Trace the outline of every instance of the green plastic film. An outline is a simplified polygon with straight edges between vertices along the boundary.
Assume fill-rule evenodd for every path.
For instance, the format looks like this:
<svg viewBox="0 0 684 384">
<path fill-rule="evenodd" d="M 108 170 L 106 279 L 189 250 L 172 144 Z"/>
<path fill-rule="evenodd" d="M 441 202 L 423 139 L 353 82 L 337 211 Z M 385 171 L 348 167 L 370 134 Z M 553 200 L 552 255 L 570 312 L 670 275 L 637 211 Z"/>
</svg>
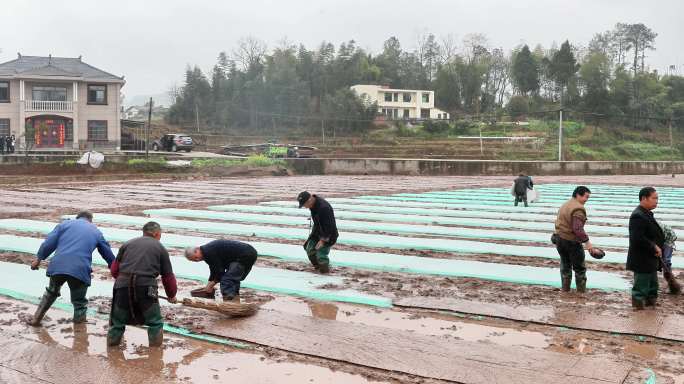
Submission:
<svg viewBox="0 0 684 384">
<path fill-rule="evenodd" d="M 381 271 L 459 277 L 466 277 L 522 284 L 546 285 L 557 287 L 559 283 L 557 268 L 536 267 L 490 263 L 475 261 L 432 258 L 381 253 L 359 252 L 333 250 L 330 257 L 334 265 Z M 307 258 L 297 245 L 254 242 L 249 244 L 254 246 L 260 255 L 275 257 L 289 261 L 308 262 Z M 250 282 L 250 278 L 260 276 L 272 286 L 283 280 L 283 284 L 290 286 L 292 284 L 287 280 L 298 279 L 306 281 L 312 278 L 324 278 L 321 276 L 283 270 L 281 274 L 274 273 L 271 268 L 255 268 L 244 283 Z M 605 290 L 627 290 L 630 284 L 618 274 L 595 271 L 589 271 L 588 287 Z M 6 235 L 0 235 L 0 244 L 14 243 L 15 251 L 29 253 L 34 252 L 41 243 L 39 239 Z M 197 277 L 197 272 L 206 272 L 205 268 L 198 268 L 199 264 L 190 262 L 180 258 L 173 258 L 174 272 L 180 277 L 203 281 L 202 277 Z M 335 279 L 318 280 L 315 284 L 330 283 L 340 283 Z M 343 301 L 318 296 L 321 300 Z M 97 264 L 103 264 L 103 260 L 93 257 Z M 388 306 L 389 302 L 374 304 L 380 306 Z M 256 284 L 249 287 L 259 289 Z M 288 293 L 280 289 L 278 293 Z"/>
<path fill-rule="evenodd" d="M 311 298 L 320 300 L 346 302 L 385 307 L 391 306 L 391 300 L 383 297 L 368 295 L 352 290 L 329 290 L 317 288 L 326 285 L 342 285 L 344 280 L 335 276 L 316 275 L 311 273 L 272 268 L 259 267 L 255 266 L 252 271 L 242 283 L 242 287 L 265 291 Z M 205 283 L 209 272 L 205 263 L 197 263 L 191 262 L 184 258 L 179 257 L 173 259 L 174 273 L 179 277 L 186 279 L 199 281 Z M 42 243 L 41 239 L 8 235 L 0 235 L 0 250 L 35 254 Z M 137 231 L 117 229 L 113 231 L 109 228 L 100 228 L 108 240 L 123 242 L 140 235 Z M 182 237 L 171 244 L 165 243 L 169 234 L 164 234 L 162 241 L 169 247 L 183 247 L 203 244 L 206 238 Z M 33 222 L 24 227 L 17 225 L 14 229 L 20 231 L 24 228 L 30 232 L 48 233 L 56 223 Z M 93 264 L 104 265 L 106 264 L 96 253 L 93 258 Z M 299 254 L 303 253 L 300 247 Z"/>
<path fill-rule="evenodd" d="M 469 223 L 464 219 L 461 225 L 479 226 L 477 222 L 486 224 L 491 227 L 526 229 L 523 231 L 513 231 L 428 225 L 418 225 L 346 220 L 336 220 L 337 229 L 366 232 L 378 232 L 467 238 L 523 241 L 544 243 L 549 241 L 550 233 L 554 232 L 554 223 L 498 221 L 485 219 L 473 220 Z M 148 210 L 144 213 L 156 216 L 162 216 L 185 217 L 278 225 L 307 226 L 308 220 L 303 216 L 293 216 L 260 214 L 226 211 L 221 212 L 170 208 L 168 209 Z M 628 248 L 628 229 L 623 227 L 588 226 L 584 228 L 592 234 L 592 243 L 598 246 Z M 593 236 L 594 233 L 615 235 L 620 237 L 607 237 Z M 208 226 L 207 222 L 190 222 L 197 223 L 203 228 Z M 223 223 L 213 223 L 214 227 L 223 225 Z M 530 232 L 534 230 L 545 232 Z M 676 244 L 684 247 L 684 244 Z"/>
<path fill-rule="evenodd" d="M 42 272 L 36 271 L 31 271 L 28 265 L 4 262 L 0 262 L 0 295 L 33 304 L 38 304 L 44 291 L 44 285 L 48 283 Z M 246 344 L 220 338 L 204 335 L 194 333 L 187 329 L 173 326 L 164 322 L 164 330 L 168 332 L 195 339 L 220 344 L 227 345 L 238 348 L 249 348 Z M 113 288 L 113 282 L 109 281 L 94 280 L 88 290 L 88 296 L 110 296 Z M 53 305 L 53 307 L 69 312 L 73 311 L 73 307 L 69 301 L 69 296 L 62 294 Z M 89 309 L 87 315 L 97 317 L 103 319 L 108 319 L 108 317 L 97 312 Z M 42 279 L 37 279 L 35 275 L 40 275 Z"/>
<path fill-rule="evenodd" d="M 515 212 L 489 211 L 476 208 L 447 209 L 433 208 L 420 208 L 404 206 L 399 209 L 395 206 L 385 206 L 341 203 L 335 202 L 333 206 L 336 217 L 343 218 L 367 220 L 379 220 L 401 222 L 407 222 L 431 224 L 466 225 L 462 218 L 477 218 L 502 219 L 498 221 L 524 221 L 555 222 L 557 208 L 547 213 L 528 213 L 523 209 L 515 209 Z M 235 210 L 249 212 L 270 212 L 306 216 L 310 215 L 308 211 L 296 208 L 296 203 L 281 201 L 262 202 L 258 205 L 238 205 L 234 204 L 213 206 L 207 208 L 211 210 L 224 211 Z M 592 223 L 596 223 L 616 225 L 624 225 L 628 224 L 629 212 L 621 213 L 617 216 L 610 212 L 594 210 L 588 207 L 587 211 Z M 657 212 L 658 218 L 668 225 L 675 227 L 684 227 L 684 221 L 680 221 L 682 215 Z M 471 226 L 488 226 L 486 221 L 473 221 L 479 224 Z M 277 209 L 271 212 L 268 208 Z M 398 210 L 402 214 L 397 214 Z"/>
</svg>

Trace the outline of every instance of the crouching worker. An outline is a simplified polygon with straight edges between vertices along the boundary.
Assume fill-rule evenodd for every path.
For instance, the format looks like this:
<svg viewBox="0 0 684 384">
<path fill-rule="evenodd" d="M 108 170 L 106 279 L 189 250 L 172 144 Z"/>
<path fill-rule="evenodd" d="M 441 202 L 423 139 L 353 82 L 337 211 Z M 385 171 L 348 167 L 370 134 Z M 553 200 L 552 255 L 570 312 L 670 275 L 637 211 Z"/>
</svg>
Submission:
<svg viewBox="0 0 684 384">
<path fill-rule="evenodd" d="M 209 265 L 210 275 L 208 279 L 208 283 L 204 289 L 205 297 L 214 297 L 215 285 L 220 283 L 220 288 L 224 301 L 234 301 L 239 302 L 240 282 L 245 279 L 251 270 L 257 258 L 257 251 L 250 245 L 242 242 L 229 240 L 219 239 L 198 247 L 190 247 L 186 248 L 185 255 L 188 260 L 195 262 L 204 261 Z"/>
<path fill-rule="evenodd" d="M 150 346 L 160 346 L 163 341 L 163 324 L 158 297 L 158 290 L 157 277 L 161 275 L 162 283 L 169 302 L 176 303 L 177 284 L 168 252 L 160 242 L 162 231 L 160 225 L 155 222 L 148 222 L 143 227 L 143 236 L 128 241 L 119 250 L 111 269 L 112 274 L 115 279 L 107 340 L 109 346 L 115 346 L 119 345 L 124 334 L 126 325 L 147 325 L 148 338 Z"/>
<path fill-rule="evenodd" d="M 107 264 L 111 267 L 114 257 L 111 248 L 98 228 L 92 223 L 93 215 L 88 210 L 78 213 L 75 220 L 67 220 L 59 224 L 49 233 L 37 252 L 37 257 L 31 264 L 31 269 L 37 270 L 41 261 L 47 259 L 54 251 L 54 255 L 50 261 L 46 273 L 49 278 L 49 284 L 33 317 L 28 323 L 33 326 L 39 326 L 45 314 L 60 295 L 61 288 L 65 283 L 69 285 L 71 302 L 74 310 L 73 323 L 85 323 L 88 300 L 85 295 L 91 283 L 92 261 L 92 253 L 96 248 Z"/>
</svg>

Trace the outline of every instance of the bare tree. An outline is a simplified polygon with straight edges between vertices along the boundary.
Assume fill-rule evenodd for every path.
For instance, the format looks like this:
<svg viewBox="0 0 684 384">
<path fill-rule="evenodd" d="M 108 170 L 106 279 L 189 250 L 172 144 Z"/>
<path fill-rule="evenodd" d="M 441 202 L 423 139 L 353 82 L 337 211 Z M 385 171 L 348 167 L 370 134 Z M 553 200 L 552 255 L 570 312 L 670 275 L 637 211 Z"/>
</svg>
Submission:
<svg viewBox="0 0 684 384">
<path fill-rule="evenodd" d="M 181 94 L 181 90 L 175 82 L 171 85 L 170 85 L 167 91 L 167 94 L 171 103 L 171 105 L 175 104 L 177 102 L 178 98 Z"/>
<path fill-rule="evenodd" d="M 423 69 L 425 80 L 430 84 L 436 75 L 439 60 L 441 56 L 440 51 L 440 46 L 432 33 L 420 35 L 418 38 L 417 45 L 417 54 L 421 68 Z"/>
<path fill-rule="evenodd" d="M 241 65 L 244 71 L 248 71 L 252 68 L 262 63 L 267 51 L 267 44 L 263 41 L 252 36 L 249 36 L 238 39 L 238 46 L 232 53 L 233 59 Z"/>
<path fill-rule="evenodd" d="M 467 62 L 471 62 L 479 57 L 483 57 L 488 50 L 490 44 L 488 39 L 485 34 L 477 33 L 472 33 L 464 36 L 462 49 L 463 55 Z"/>
<path fill-rule="evenodd" d="M 449 34 L 442 37 L 439 52 L 440 53 L 439 60 L 439 64 L 443 65 L 451 61 L 458 53 L 458 44 L 456 36 L 453 34 Z"/>
</svg>

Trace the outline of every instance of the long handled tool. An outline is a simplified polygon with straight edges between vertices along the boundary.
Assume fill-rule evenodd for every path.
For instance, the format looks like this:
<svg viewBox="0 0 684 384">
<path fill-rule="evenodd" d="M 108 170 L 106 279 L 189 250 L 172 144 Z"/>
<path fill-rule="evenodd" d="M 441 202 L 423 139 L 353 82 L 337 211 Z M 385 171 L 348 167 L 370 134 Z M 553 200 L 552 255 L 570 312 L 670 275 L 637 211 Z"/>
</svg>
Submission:
<svg viewBox="0 0 684 384">
<path fill-rule="evenodd" d="M 259 307 L 256 303 L 221 302 L 223 303 L 210 302 L 202 300 L 198 300 L 187 298 L 185 298 L 179 303 L 188 307 L 197 308 L 215 311 L 232 317 L 247 317 L 255 314 Z M 160 296 L 158 297 L 168 301 L 168 297 Z"/>
</svg>

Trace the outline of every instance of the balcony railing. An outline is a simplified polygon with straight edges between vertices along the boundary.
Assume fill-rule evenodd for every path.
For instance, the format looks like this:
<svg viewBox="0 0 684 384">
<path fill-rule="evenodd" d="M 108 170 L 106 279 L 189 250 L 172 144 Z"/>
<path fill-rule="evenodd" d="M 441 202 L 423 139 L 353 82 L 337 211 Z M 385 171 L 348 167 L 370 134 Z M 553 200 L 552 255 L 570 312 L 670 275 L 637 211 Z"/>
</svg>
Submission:
<svg viewBox="0 0 684 384">
<path fill-rule="evenodd" d="M 52 101 L 30 100 L 26 100 L 25 110 L 33 112 L 73 112 L 73 102 L 69 101 Z"/>
</svg>

